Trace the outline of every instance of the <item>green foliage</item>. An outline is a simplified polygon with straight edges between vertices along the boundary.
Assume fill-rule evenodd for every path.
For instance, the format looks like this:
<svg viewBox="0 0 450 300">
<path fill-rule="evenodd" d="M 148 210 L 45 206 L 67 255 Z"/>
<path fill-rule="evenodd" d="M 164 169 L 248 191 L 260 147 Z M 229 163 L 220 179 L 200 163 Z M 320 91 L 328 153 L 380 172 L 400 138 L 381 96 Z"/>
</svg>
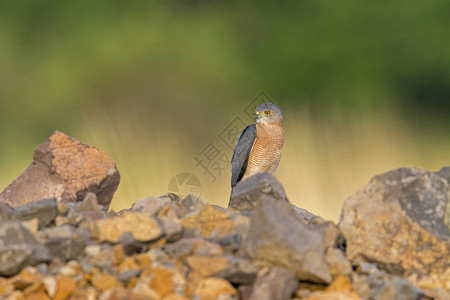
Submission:
<svg viewBox="0 0 450 300">
<path fill-rule="evenodd" d="M 242 94 L 253 93 L 263 87 L 282 100 L 307 102 L 318 108 L 330 105 L 375 106 L 396 102 L 406 104 L 432 99 L 430 103 L 439 106 L 442 101 L 449 99 L 450 79 L 450 41 L 447 37 L 450 23 L 447 13 L 450 7 L 446 0 L 414 1 L 348 1 L 344 3 L 333 1 L 295 1 L 275 4 L 268 1 L 261 3 L 182 1 L 160 2 L 153 1 L 128 3 L 121 1 L 103 1 L 52 2 L 42 1 L 3 1 L 0 5 L 0 56 L 2 66 L 1 89 L 2 102 L 10 103 L 4 110 L 11 112 L 25 107 L 38 120 L 50 111 L 63 112 L 81 102 L 90 101 L 90 96 L 99 86 L 113 84 L 126 78 L 145 78 L 141 83 L 157 80 L 169 84 L 189 84 L 200 90 L 206 86 L 213 90 L 226 85 Z"/>
</svg>

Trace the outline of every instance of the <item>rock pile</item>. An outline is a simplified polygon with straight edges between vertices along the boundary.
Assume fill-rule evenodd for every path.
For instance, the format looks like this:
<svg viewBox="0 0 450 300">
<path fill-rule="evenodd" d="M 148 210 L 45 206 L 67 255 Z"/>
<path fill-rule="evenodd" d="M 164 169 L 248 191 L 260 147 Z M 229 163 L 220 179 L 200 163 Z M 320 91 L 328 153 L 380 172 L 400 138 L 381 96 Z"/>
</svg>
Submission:
<svg viewBox="0 0 450 300">
<path fill-rule="evenodd" d="M 58 202 L 70 202 L 81 201 L 88 192 L 94 192 L 97 196 L 99 203 L 108 207 L 119 184 L 120 176 L 115 164 L 106 152 L 87 145 L 56 130 L 46 141 L 36 147 L 34 154 L 34 160 L 28 167 L 25 172 L 9 185 L 0 195 L 0 202 L 4 202 L 14 207 L 33 201 L 49 198 L 56 198 Z"/>
<path fill-rule="evenodd" d="M 450 167 L 435 173 L 415 168 L 403 168 L 377 176 L 360 191 L 345 202 L 340 223 L 337 225 L 290 204 L 280 183 L 270 174 L 258 174 L 239 183 L 235 188 L 227 209 L 212 205 L 191 195 L 181 199 L 173 194 L 139 200 L 129 209 L 117 213 L 107 210 L 108 203 L 103 205 L 101 188 L 85 192 L 81 201 L 60 201 L 56 196 L 14 207 L 0 201 L 0 299 L 159 299 L 163 300 L 290 299 L 450 299 L 450 211 L 448 202 L 450 175 Z"/>
</svg>

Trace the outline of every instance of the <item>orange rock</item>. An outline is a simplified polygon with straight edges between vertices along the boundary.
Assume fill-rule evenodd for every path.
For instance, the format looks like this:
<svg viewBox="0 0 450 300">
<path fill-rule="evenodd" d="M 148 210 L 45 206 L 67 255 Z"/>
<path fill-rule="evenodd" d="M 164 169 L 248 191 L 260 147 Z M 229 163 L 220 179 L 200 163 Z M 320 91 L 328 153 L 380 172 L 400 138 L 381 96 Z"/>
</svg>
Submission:
<svg viewBox="0 0 450 300">
<path fill-rule="evenodd" d="M 434 276 L 436 278 L 445 278 L 445 274 L 449 269 L 450 247 L 448 241 L 448 224 L 445 224 L 445 215 L 449 210 L 448 197 L 449 181 L 447 167 L 438 172 L 432 172 L 424 169 L 413 167 L 407 167 L 394 170 L 375 176 L 360 190 L 345 201 L 342 210 L 339 226 L 346 240 L 347 249 L 346 254 L 347 258 L 352 261 L 361 257 L 368 261 L 374 261 L 382 269 L 388 272 L 395 270 L 403 272 L 403 276 L 414 273 L 422 277 Z M 433 288 L 443 288 L 448 281 L 432 281 Z"/>
<path fill-rule="evenodd" d="M 119 215 L 104 219 L 97 220 L 92 223 L 91 230 L 95 238 L 102 242 L 106 241 L 116 243 L 118 242 L 121 235 L 126 232 L 131 232 L 136 240 L 141 241 L 150 241 L 156 239 L 162 235 L 162 231 L 157 220 L 140 212 L 126 211 Z"/>
<path fill-rule="evenodd" d="M 197 274 L 202 277 L 206 277 L 211 276 L 226 268 L 228 261 L 225 257 L 219 255 L 215 256 L 200 256 L 194 255 L 186 258 L 186 262 L 189 267 Z"/>
<path fill-rule="evenodd" d="M 122 245 L 115 245 L 114 248 L 114 259 L 113 264 L 117 266 L 118 265 L 124 260 L 125 254 Z"/>
<path fill-rule="evenodd" d="M 156 265 L 156 266 L 149 268 L 144 269 L 141 274 L 139 278 L 139 282 L 148 282 L 148 287 L 153 291 L 157 293 L 162 297 L 172 293 L 175 293 L 180 295 L 185 293 L 185 280 L 179 271 L 175 268 L 170 267 L 170 268 L 163 265 Z"/>
<path fill-rule="evenodd" d="M 304 300 L 361 300 L 360 296 L 353 292 L 343 291 L 337 291 L 321 292 L 317 291 L 319 292 L 315 292 L 311 295 L 305 298 L 302 299 Z"/>
<path fill-rule="evenodd" d="M 181 296 L 180 296 L 176 294 L 170 294 L 166 296 L 161 300 L 189 300 L 188 298 Z"/>
<path fill-rule="evenodd" d="M 174 288 L 173 271 L 163 266 L 156 266 L 156 267 L 152 269 L 153 273 L 153 277 L 150 281 L 149 283 L 149 287 L 156 291 L 161 297 L 163 297 L 173 292 Z"/>
<path fill-rule="evenodd" d="M 39 292 L 31 293 L 26 295 L 24 299 L 27 300 L 49 300 L 51 299 L 45 292 L 41 291 Z"/>
<path fill-rule="evenodd" d="M 75 280 L 70 277 L 65 275 L 61 275 L 57 277 L 57 286 L 55 295 L 52 300 L 62 300 L 67 299 L 67 298 L 74 290 L 76 286 Z"/>
<path fill-rule="evenodd" d="M 194 243 L 192 251 L 194 255 L 222 255 L 223 253 L 223 248 L 219 244 L 204 240 L 205 239 L 199 239 Z"/>
<path fill-rule="evenodd" d="M 328 291 L 351 291 L 352 287 L 352 285 L 351 283 L 345 275 L 338 275 L 334 280 L 325 290 Z"/>
<path fill-rule="evenodd" d="M 15 290 L 11 294 L 7 299 L 10 300 L 24 300 L 25 298 L 24 294 L 23 293 L 23 292 Z"/>
<path fill-rule="evenodd" d="M 24 294 L 26 295 L 44 293 L 45 295 L 45 289 L 41 281 L 36 281 L 38 282 L 35 282 L 31 285 L 24 289 Z"/>
<path fill-rule="evenodd" d="M 39 224 L 39 219 L 36 217 L 25 221 L 22 221 L 22 225 L 32 233 L 35 234 L 38 232 Z"/>
<path fill-rule="evenodd" d="M 334 277 L 338 275 L 345 275 L 349 276 L 352 272 L 353 271 L 352 266 L 350 262 L 346 257 L 344 253 L 339 249 L 331 247 L 326 250 L 325 258 L 330 270 L 331 275 Z"/>
<path fill-rule="evenodd" d="M 224 299 L 228 299 L 232 297 L 238 300 L 238 293 L 236 289 L 227 281 L 221 278 L 208 277 L 210 278 L 199 279 L 193 293 L 192 298 L 200 300 L 215 300 L 220 298 L 218 297 L 224 297 Z"/>
<path fill-rule="evenodd" d="M 98 292 L 92 287 L 91 286 L 84 288 L 76 287 L 74 291 L 73 291 L 68 299 L 73 300 L 79 300 L 94 299 L 98 299 L 99 297 Z"/>
<path fill-rule="evenodd" d="M 122 272 L 135 269 L 140 269 L 139 265 L 137 263 L 135 258 L 133 257 L 126 257 L 120 264 L 117 269 L 118 269 L 119 272 Z"/>
<path fill-rule="evenodd" d="M 6 278 L 2 277 L 0 277 L 0 299 L 2 299 L 2 296 L 14 290 L 14 287 L 10 280 Z"/>
<path fill-rule="evenodd" d="M 149 298 L 137 297 L 133 295 L 132 296 L 132 292 L 122 287 L 118 287 L 111 291 L 106 291 L 101 294 L 99 298 L 103 299 L 104 300 L 121 300 L 125 299 L 134 300 L 142 300 L 147 299 Z"/>
<path fill-rule="evenodd" d="M 105 290 L 109 290 L 117 287 L 121 287 L 122 285 L 120 281 L 118 281 L 118 279 L 112 275 L 105 273 L 98 273 L 100 274 L 93 275 L 91 279 L 91 281 L 94 287 L 98 290 L 104 291 Z"/>
<path fill-rule="evenodd" d="M 415 285 L 423 289 L 432 289 L 436 287 L 441 287 L 446 290 L 450 292 L 450 268 L 448 268 L 443 275 L 432 274 L 429 276 L 409 276 L 409 280 Z"/>
<path fill-rule="evenodd" d="M 138 277 L 134 277 L 130 278 L 130 279 L 127 286 L 129 289 L 133 289 L 136 285 L 138 282 Z"/>
<path fill-rule="evenodd" d="M 74 277 L 75 276 L 81 272 L 81 266 L 80 262 L 73 260 L 71 260 L 62 267 L 59 272 L 60 274 L 65 275 L 70 277 Z"/>
<path fill-rule="evenodd" d="M 226 212 L 218 208 L 211 205 L 207 204 L 201 212 L 196 216 L 192 216 L 188 217 L 183 220 L 183 226 L 187 228 L 197 228 L 201 229 L 203 236 L 210 236 L 213 232 L 219 236 L 224 236 L 233 233 L 235 230 L 235 225 Z"/>
<path fill-rule="evenodd" d="M 135 256 L 137 262 L 140 268 L 145 268 L 151 266 L 152 260 L 148 253 L 149 252 L 144 252 L 146 253 L 142 253 Z"/>
<path fill-rule="evenodd" d="M 28 287 L 36 283 L 40 283 L 40 276 L 38 272 L 34 267 L 29 266 L 27 267 L 26 267 L 18 274 L 11 279 L 11 283 L 14 285 L 15 289 L 21 290 L 25 290 Z"/>
<path fill-rule="evenodd" d="M 0 201 L 5 202 L 14 207 L 30 202 L 47 198 L 55 198 L 60 202 L 70 202 L 81 201 L 88 192 L 94 192 L 97 196 L 99 204 L 108 207 L 120 181 L 120 176 L 115 164 L 105 152 L 94 147 L 89 146 L 56 130 L 46 141 L 36 147 L 34 154 L 34 160 L 23 173 L 6 188 L 0 195 Z"/>
<path fill-rule="evenodd" d="M 136 297 L 141 297 L 147 299 L 161 299 L 161 298 L 157 292 L 151 288 L 146 284 L 142 282 L 140 282 L 133 288 L 132 293 L 132 295 Z"/>
</svg>

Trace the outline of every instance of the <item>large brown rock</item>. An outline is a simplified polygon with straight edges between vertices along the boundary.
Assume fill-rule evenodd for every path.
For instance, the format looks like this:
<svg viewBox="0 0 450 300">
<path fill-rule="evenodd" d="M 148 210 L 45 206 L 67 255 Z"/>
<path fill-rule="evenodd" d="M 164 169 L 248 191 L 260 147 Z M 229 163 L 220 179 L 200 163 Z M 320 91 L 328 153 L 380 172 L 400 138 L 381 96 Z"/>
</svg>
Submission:
<svg viewBox="0 0 450 300">
<path fill-rule="evenodd" d="M 448 169 L 445 168 L 439 172 L 432 172 L 417 168 L 401 168 L 376 176 L 359 192 L 345 201 L 339 226 L 347 241 L 347 257 L 355 262 L 360 261 L 366 261 L 373 262 L 389 273 L 408 276 L 412 278 L 424 277 L 441 278 L 431 287 L 438 287 L 449 288 L 450 276 L 450 234 L 446 218 L 449 204 L 448 197 L 450 190 Z"/>
<path fill-rule="evenodd" d="M 119 184 L 120 176 L 115 164 L 106 152 L 89 146 L 59 131 L 55 131 L 50 137 L 36 148 L 34 154 L 34 160 L 23 173 L 6 188 L 0 195 L 0 201 L 15 207 L 37 200 L 49 198 L 56 198 L 58 202 L 73 202 L 83 200 L 88 192 L 92 192 L 96 194 L 99 204 L 108 207 Z"/>
<path fill-rule="evenodd" d="M 251 222 L 247 238 L 245 242 L 246 252 L 248 256 L 254 263 L 258 265 L 271 267 L 276 266 L 284 267 L 293 270 L 296 274 L 298 279 L 312 282 L 325 283 L 330 283 L 332 278 L 325 257 L 321 233 L 316 228 L 306 225 L 299 219 L 289 203 L 276 200 L 267 196 L 263 196 L 258 206 L 252 211 L 251 218 Z"/>
</svg>

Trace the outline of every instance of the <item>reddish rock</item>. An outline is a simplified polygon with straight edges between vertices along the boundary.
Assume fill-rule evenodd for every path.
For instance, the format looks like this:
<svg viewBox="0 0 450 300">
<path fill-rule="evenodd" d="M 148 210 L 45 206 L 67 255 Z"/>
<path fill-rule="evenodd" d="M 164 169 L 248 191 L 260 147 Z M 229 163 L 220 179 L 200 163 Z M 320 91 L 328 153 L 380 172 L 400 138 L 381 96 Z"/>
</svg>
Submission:
<svg viewBox="0 0 450 300">
<path fill-rule="evenodd" d="M 6 188 L 0 195 L 0 202 L 4 202 L 14 207 L 30 202 L 47 198 L 56 198 L 58 202 L 74 202 L 83 200 L 88 192 L 92 192 L 96 194 L 99 204 L 108 207 L 119 184 L 120 176 L 115 164 L 105 151 L 87 145 L 59 131 L 55 131 L 46 141 L 36 147 L 34 154 L 34 160 L 23 173 Z"/>
</svg>

